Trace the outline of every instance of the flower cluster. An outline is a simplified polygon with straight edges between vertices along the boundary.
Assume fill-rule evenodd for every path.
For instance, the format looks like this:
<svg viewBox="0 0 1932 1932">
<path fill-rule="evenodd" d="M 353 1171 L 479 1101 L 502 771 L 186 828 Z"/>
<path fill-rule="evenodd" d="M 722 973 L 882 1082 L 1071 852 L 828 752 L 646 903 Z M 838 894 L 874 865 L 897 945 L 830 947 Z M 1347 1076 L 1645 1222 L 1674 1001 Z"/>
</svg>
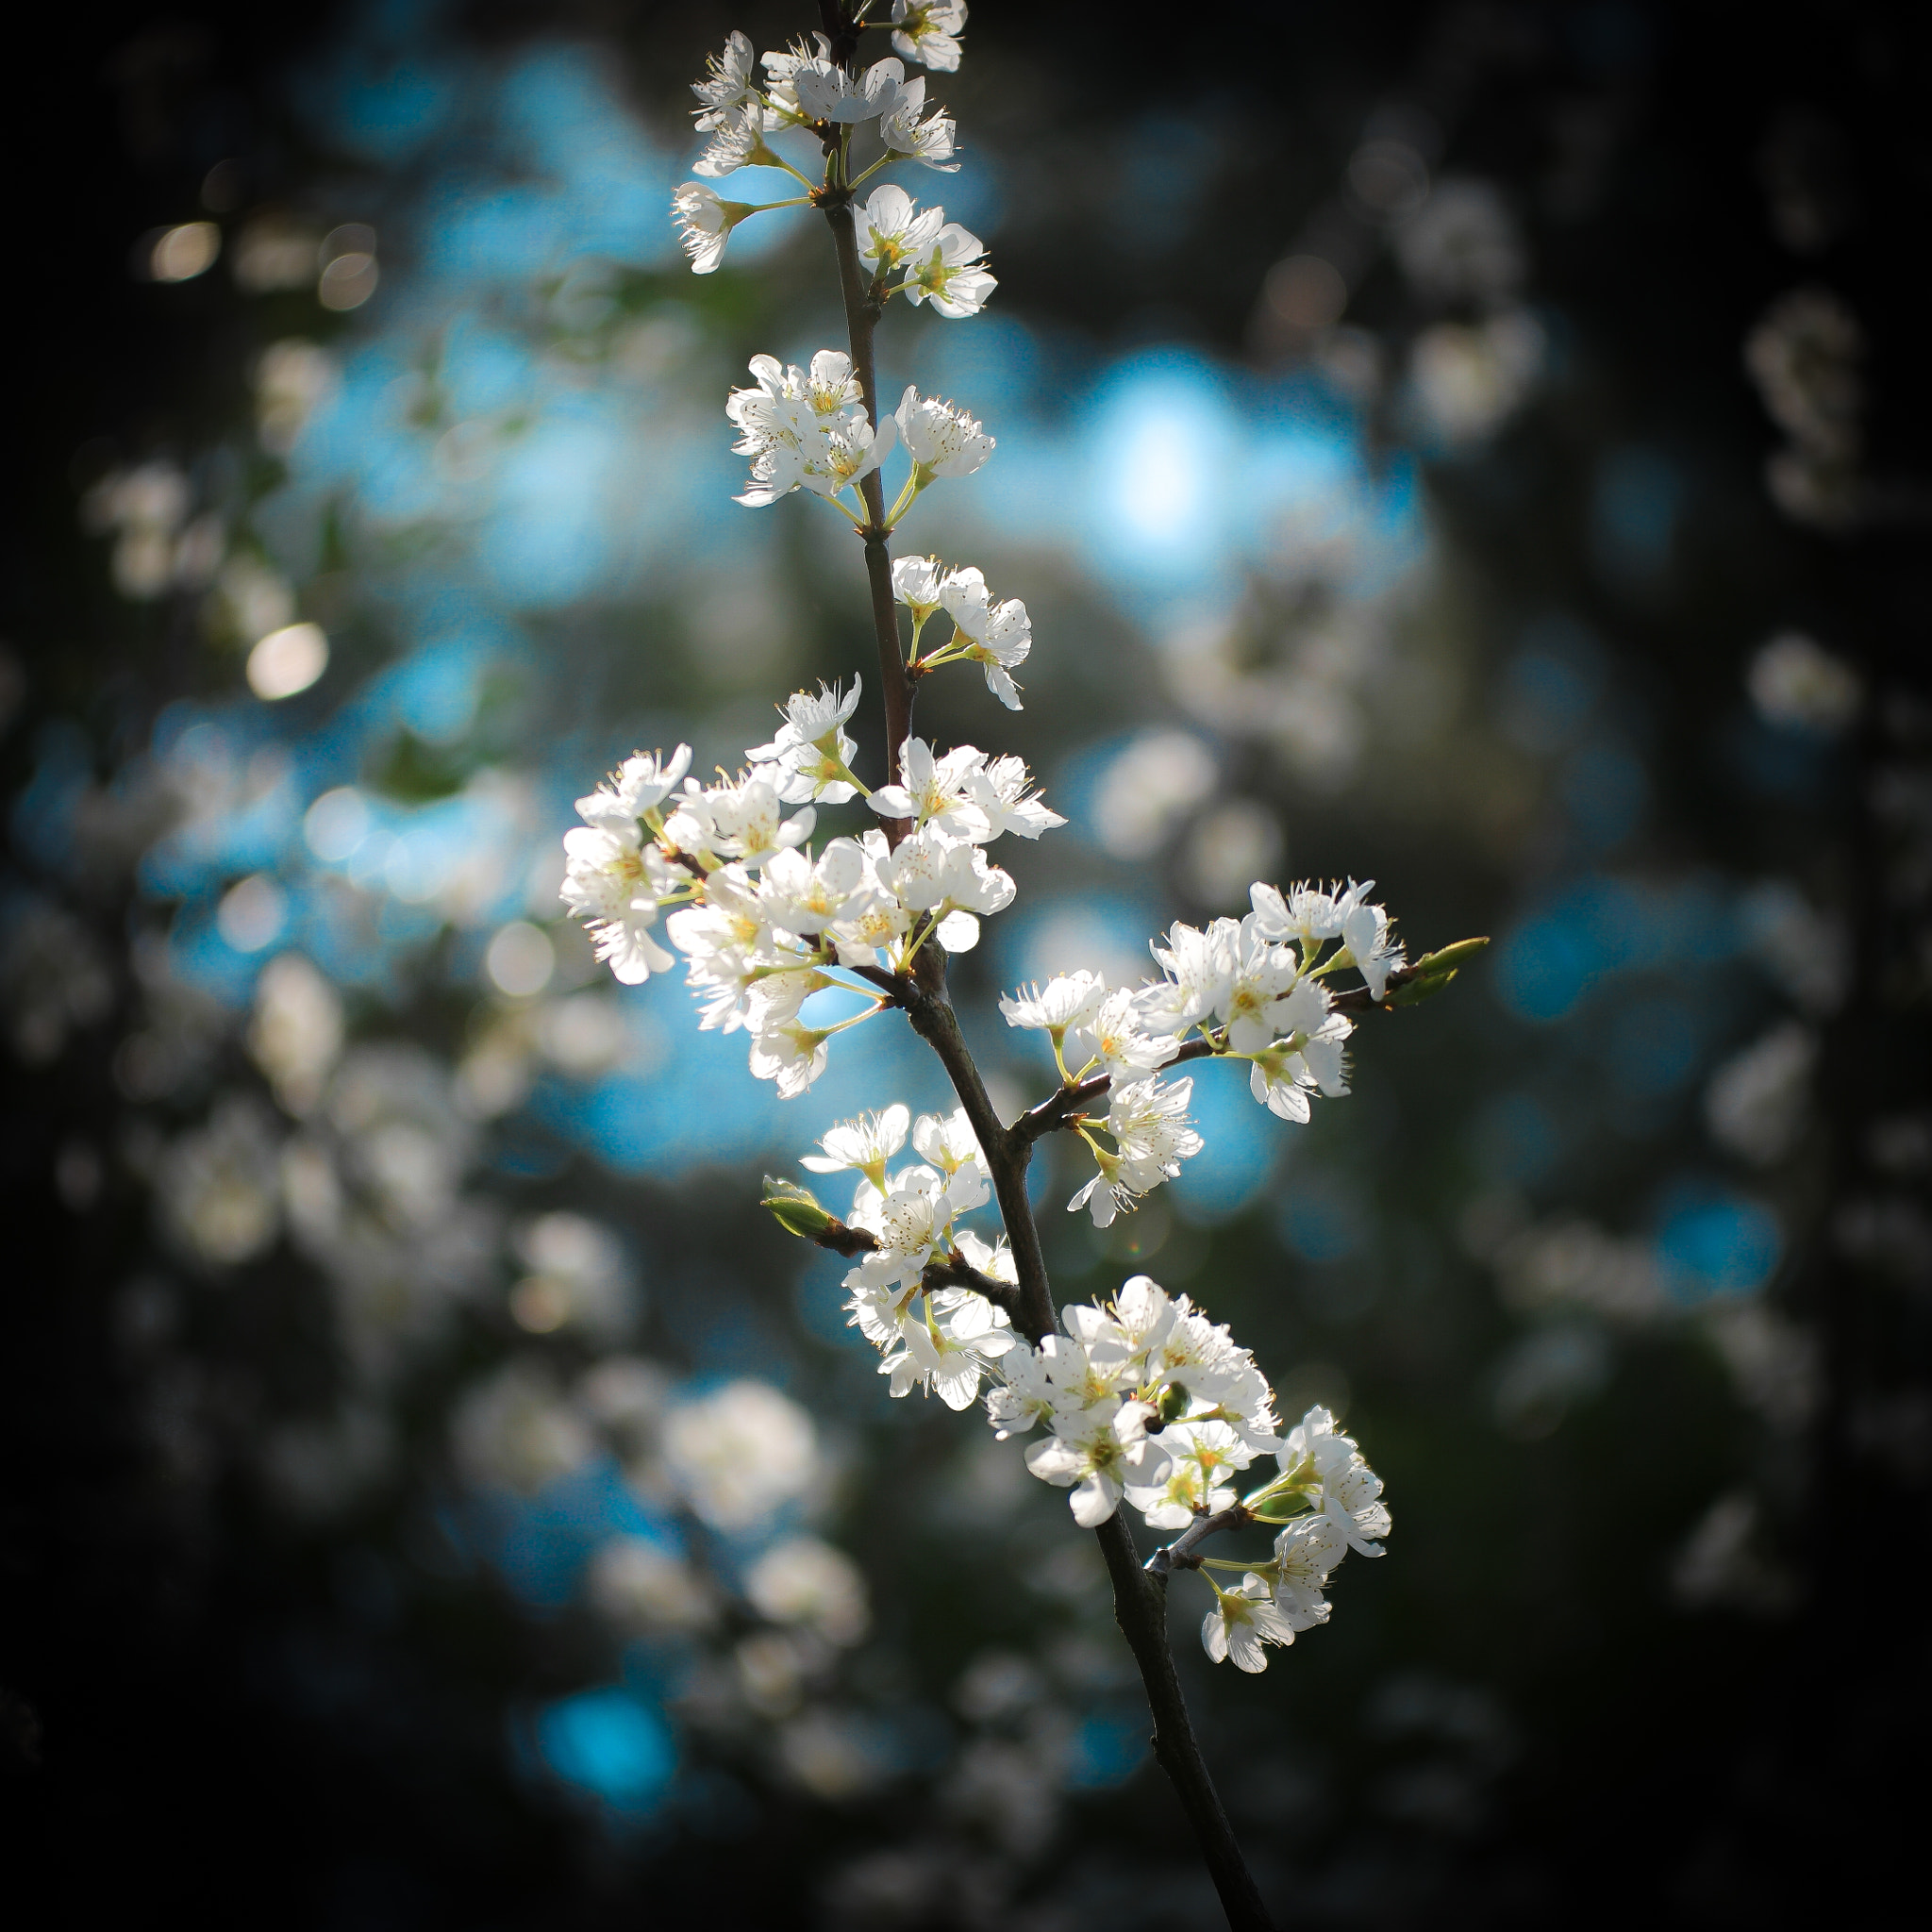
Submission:
<svg viewBox="0 0 1932 1932">
<path fill-rule="evenodd" d="M 1252 1521 L 1282 1524 L 1271 1561 L 1250 1565 L 1201 1559 L 1213 1567 L 1242 1571 L 1240 1586 L 1226 1591 L 1208 1577 L 1217 1600 L 1203 1621 L 1202 1637 L 1207 1653 L 1217 1662 L 1230 1657 L 1245 1673 L 1266 1669 L 1265 1647 L 1291 1645 L 1296 1633 L 1327 1622 L 1331 1607 L 1323 1594 L 1330 1574 L 1351 1549 L 1368 1557 L 1379 1557 L 1392 1524 L 1379 1480 L 1352 1438 L 1339 1433 L 1328 1409 L 1311 1407 L 1275 1451 L 1278 1477 L 1244 1499 L 1243 1507 Z"/>
<path fill-rule="evenodd" d="M 920 1161 L 890 1174 L 887 1165 L 908 1141 L 908 1108 L 897 1103 L 880 1113 L 837 1125 L 820 1140 L 821 1155 L 807 1157 L 802 1165 L 819 1174 L 853 1171 L 860 1176 L 848 1223 L 874 1242 L 844 1277 L 850 1323 L 880 1350 L 893 1397 L 926 1389 L 957 1411 L 972 1406 L 983 1378 L 1016 1343 L 1008 1313 L 970 1285 L 926 1285 L 926 1271 L 935 1260 L 957 1274 L 971 1271 L 991 1282 L 1009 1287 L 1015 1280 L 1010 1251 L 954 1224 L 991 1198 L 991 1180 L 982 1151 L 962 1108 L 948 1116 L 924 1115 L 911 1124 L 911 1141 Z"/>
<path fill-rule="evenodd" d="M 1252 911 L 1242 919 L 1218 918 L 1204 931 L 1177 922 L 1151 951 L 1164 976 L 1137 988 L 1109 990 L 1102 976 L 1080 971 L 1001 998 L 1009 1026 L 1046 1032 L 1067 1087 L 1102 1074 L 1111 1083 L 1105 1121 L 1069 1116 L 1094 1157 L 1097 1172 L 1068 1206 L 1087 1208 L 1102 1227 L 1167 1178 L 1204 1144 L 1187 1119 L 1192 1080 L 1160 1081 L 1151 1076 L 1185 1054 L 1248 1059 L 1254 1097 L 1286 1121 L 1307 1122 L 1312 1093 L 1346 1094 L 1343 1046 L 1353 1024 L 1334 1008 L 1326 975 L 1352 966 L 1378 1002 L 1404 958 L 1385 910 L 1365 899 L 1374 881 L 1325 891 L 1304 882 L 1286 892 L 1258 881 L 1251 888 Z"/>
<path fill-rule="evenodd" d="M 792 1181 L 772 1181 L 764 1204 L 789 1231 L 848 1257 L 845 1307 L 896 1398 L 919 1390 L 961 1411 L 981 1399 L 1000 1439 L 1040 1431 L 1024 1457 L 1036 1477 L 1065 1489 L 1081 1525 L 1108 1524 L 1124 1500 L 1171 1541 L 1150 1567 L 1236 1572 L 1202 1627 L 1208 1655 L 1258 1672 L 1267 1650 L 1326 1620 L 1328 1575 L 1350 1549 L 1374 1557 L 1391 1526 L 1378 1478 L 1320 1407 L 1285 1433 L 1255 1358 L 1190 1302 L 1138 1275 L 1107 1303 L 1065 1308 L 1056 1330 L 1023 1180 L 1033 1141 L 1062 1128 L 1082 1140 L 1096 1170 L 1067 1204 L 1105 1226 L 1204 1150 L 1181 1061 L 1245 1060 L 1254 1097 L 1285 1121 L 1307 1122 L 1314 1094 L 1346 1094 L 1350 1012 L 1440 991 L 1481 941 L 1466 941 L 1408 965 L 1370 883 L 1252 885 L 1247 915 L 1172 927 L 1150 948 L 1156 972 L 1128 986 L 1079 970 L 1002 997 L 1008 1024 L 1048 1036 L 1059 1090 L 1009 1127 L 992 1116 L 956 1027 L 932 1026 L 944 1005 L 943 956 L 970 949 L 1017 888 L 987 850 L 1007 833 L 1030 841 L 1066 822 L 1040 797 L 1020 758 L 930 742 L 909 727 L 918 682 L 951 663 L 978 665 L 994 698 L 1013 711 L 1034 639 L 1024 601 L 995 598 L 981 569 L 919 554 L 891 559 L 888 542 L 924 489 L 982 468 L 995 441 L 965 408 L 908 387 L 890 415 L 875 403 L 872 333 L 893 293 L 952 319 L 976 314 L 995 285 L 977 238 L 889 182 L 858 195 L 869 176 L 901 158 L 951 169 L 955 128 L 904 63 L 958 67 L 962 0 L 895 0 L 888 21 L 862 8 L 851 30 L 890 32 L 893 53 L 868 65 L 836 59 L 825 35 L 761 58 L 735 32 L 695 88 L 707 180 L 756 164 L 791 172 L 829 219 L 840 254 L 852 352 L 822 349 L 804 366 L 759 355 L 725 408 L 752 474 L 739 503 L 766 508 L 801 490 L 836 507 L 865 535 L 890 724 L 885 782 L 870 786 L 855 768 L 858 681 L 792 693 L 774 737 L 709 786 L 689 774 L 690 751 L 631 758 L 578 807 L 585 824 L 567 835 L 564 897 L 621 981 L 637 983 L 683 956 L 703 1028 L 748 1034 L 751 1071 L 792 1098 L 824 1069 L 830 1038 L 891 1007 L 904 1008 L 947 1065 L 962 1106 L 915 1119 L 902 1103 L 832 1127 L 804 1168 L 857 1177 L 844 1222 Z M 674 208 L 695 269 L 715 268 L 732 225 L 755 210 L 695 181 L 679 188 Z M 1279 1531 L 1270 1561 L 1224 1560 L 1197 1554 L 1208 1535 L 1265 1522 Z M 768 142 L 808 131 L 824 160 L 813 184 Z M 997 1195 L 1017 1224 L 995 1241 L 961 1224 Z M 850 807 L 861 828 L 812 846 L 820 808 Z M 878 472 L 902 446 L 908 474 L 889 510 Z M 1241 1494 L 1244 1471 L 1268 1457 L 1277 1473 Z M 824 1008 L 841 993 L 865 1008 L 836 1020 Z M 879 151 L 854 172 L 858 141 Z"/>
<path fill-rule="evenodd" d="M 968 475 L 981 466 L 995 445 L 978 424 L 951 403 L 921 397 L 908 386 L 897 411 L 875 427 L 867 414 L 850 359 L 842 351 L 821 350 L 807 370 L 760 354 L 749 362 L 756 386 L 731 391 L 725 414 L 741 433 L 733 450 L 753 459 L 748 488 L 734 500 L 749 507 L 765 507 L 802 487 L 841 509 L 857 525 L 866 520 L 838 500 L 848 490 L 856 491 L 902 440 L 912 460 L 911 471 L 887 523 L 895 524 L 919 492 L 938 477 Z"/>
<path fill-rule="evenodd" d="M 751 1070 L 789 1098 L 806 1091 L 824 1067 L 831 1036 L 872 1016 L 887 1003 L 863 981 L 836 974 L 907 969 L 929 940 L 957 954 L 977 943 L 981 920 L 1012 903 L 1012 877 L 987 858 L 985 848 L 1008 831 L 1030 840 L 1065 822 L 1033 792 L 1024 761 L 959 746 L 941 757 L 922 739 L 902 745 L 898 783 L 872 790 L 850 768 L 858 749 L 844 729 L 861 692 L 854 686 L 793 693 L 774 741 L 747 750 L 748 768 L 707 787 L 687 774 L 691 750 L 681 744 L 670 758 L 636 753 L 577 808 L 586 824 L 567 834 L 563 901 L 590 928 L 597 952 L 623 983 L 636 984 L 675 963 L 658 938 L 658 927 L 684 957 L 705 1030 L 749 1031 Z M 894 846 L 881 828 L 831 840 L 816 855 L 808 843 L 820 804 L 842 805 L 862 792 L 874 812 L 907 830 Z M 802 1011 L 811 994 L 840 987 L 868 996 L 868 1009 L 841 1021 L 814 1024 Z"/>
<path fill-rule="evenodd" d="M 892 41 L 896 53 L 856 72 L 835 62 L 824 33 L 755 59 L 752 42 L 736 30 L 693 87 L 696 129 L 710 138 L 692 169 L 705 179 L 681 183 L 673 195 L 673 215 L 695 274 L 716 270 L 731 229 L 752 214 L 808 204 L 810 193 L 763 205 L 724 200 L 708 184 L 751 165 L 781 169 L 810 192 L 814 185 L 767 142 L 767 137 L 796 130 L 817 137 L 833 158 L 826 184 L 847 193 L 878 170 L 899 161 L 917 161 L 940 173 L 957 172 L 955 122 L 941 107 L 927 112 L 924 78 L 906 75 L 907 60 L 939 71 L 957 71 L 967 8 L 961 0 L 937 0 L 924 6 L 900 0 L 894 10 Z M 899 291 L 950 318 L 976 314 L 994 286 L 978 240 L 935 208 L 920 212 L 904 190 L 889 183 L 875 190 L 859 213 L 859 232 L 878 301 Z M 881 152 L 856 176 L 851 171 L 853 140 L 863 129 Z"/>
<path fill-rule="evenodd" d="M 895 597 L 912 615 L 911 667 L 922 675 L 953 661 L 971 661 L 982 666 L 989 690 L 1010 710 L 1023 708 L 1011 672 L 1029 656 L 1032 641 L 1030 622 L 1024 602 L 1015 598 L 993 603 L 982 572 L 973 565 L 948 570 L 933 556 L 897 558 L 891 574 Z M 922 655 L 919 645 L 926 625 L 942 610 L 953 625 L 951 637 Z"/>
<path fill-rule="evenodd" d="M 1112 1516 L 1123 1495 L 1158 1527 L 1231 1503 L 1219 1479 L 1280 1443 L 1272 1391 L 1250 1355 L 1182 1297 L 1171 1298 L 1150 1277 L 1136 1276 L 1106 1306 L 1070 1306 L 1061 1311 L 1063 1331 L 1003 1364 L 1003 1384 L 988 1397 L 988 1413 L 1002 1440 L 1042 1424 L 1050 1433 L 1028 1448 L 1025 1461 L 1036 1477 L 1073 1491 L 1069 1501 L 1076 1521 L 1092 1527 Z"/>
<path fill-rule="evenodd" d="M 1217 1661 L 1229 1656 L 1246 1672 L 1265 1669 L 1264 1645 L 1291 1643 L 1294 1633 L 1326 1621 L 1330 1607 L 1321 1594 L 1328 1574 L 1351 1548 L 1374 1557 L 1391 1524 L 1378 1479 L 1325 1408 L 1313 1408 L 1284 1438 L 1274 1411 L 1274 1393 L 1249 1353 L 1191 1304 L 1143 1275 L 1131 1278 L 1109 1304 L 1064 1308 L 1062 1329 L 1032 1348 L 1005 1349 L 985 1407 L 1001 1440 L 1043 1425 L 1024 1458 L 1036 1477 L 1069 1490 L 1074 1518 L 1090 1528 L 1108 1520 L 1124 1498 L 1154 1529 L 1184 1531 L 1216 1518 L 1281 1524 L 1273 1562 L 1221 1564 L 1243 1573 L 1237 1590 L 1215 1588 L 1217 1601 L 1203 1625 L 1204 1645 Z M 1233 1478 L 1265 1455 L 1274 1457 L 1279 1474 L 1238 1502 Z"/>
</svg>

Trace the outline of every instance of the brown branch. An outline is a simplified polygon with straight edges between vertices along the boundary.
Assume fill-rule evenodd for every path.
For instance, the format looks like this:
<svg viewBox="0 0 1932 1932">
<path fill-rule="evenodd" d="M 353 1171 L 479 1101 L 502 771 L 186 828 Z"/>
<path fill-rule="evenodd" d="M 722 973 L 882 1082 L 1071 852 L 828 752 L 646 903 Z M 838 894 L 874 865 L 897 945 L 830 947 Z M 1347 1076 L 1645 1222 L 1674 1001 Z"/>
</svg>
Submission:
<svg viewBox="0 0 1932 1932">
<path fill-rule="evenodd" d="M 922 1272 L 920 1286 L 924 1292 L 946 1287 L 969 1288 L 1016 1318 L 1019 1310 L 1019 1295 L 1016 1287 L 980 1273 L 956 1252 L 932 1257 Z M 804 1236 L 817 1245 L 847 1257 L 875 1251 L 879 1244 L 870 1230 L 855 1227 L 834 1217 L 828 1217 L 827 1224 L 816 1234 Z"/>
<path fill-rule="evenodd" d="M 1112 1075 L 1099 1074 L 1078 1083 L 1062 1088 L 1020 1117 L 1010 1131 L 1028 1143 L 1050 1132 L 1068 1125 L 1073 1117 L 1082 1111 L 1088 1101 L 1100 1099 L 1111 1092 Z M 1221 1050 L 1208 1040 L 1197 1039 L 1187 1042 L 1162 1069 L 1215 1055 Z"/>
<path fill-rule="evenodd" d="M 1172 1542 L 1156 1550 L 1144 1565 L 1150 1575 L 1164 1575 L 1178 1568 L 1199 1568 L 1201 1559 L 1192 1554 L 1196 1547 L 1213 1534 L 1245 1526 L 1255 1520 L 1253 1513 L 1243 1505 L 1237 1503 L 1211 1514 L 1201 1516 Z"/>
<path fill-rule="evenodd" d="M 1167 1635 L 1166 1579 L 1147 1574 L 1141 1564 L 1130 1527 L 1118 1511 L 1096 1531 L 1113 1587 L 1116 1619 L 1140 1669 L 1156 1724 L 1149 1742 L 1181 1801 L 1233 1932 L 1272 1932 L 1273 1923 L 1246 1863 L 1193 1734 Z"/>
<path fill-rule="evenodd" d="M 832 1216 L 826 1226 L 815 1235 L 808 1236 L 815 1244 L 845 1257 L 872 1252 L 877 1248 L 876 1239 L 870 1231 L 854 1227 Z"/>
<path fill-rule="evenodd" d="M 913 686 L 908 675 L 894 594 L 880 474 L 875 468 L 858 486 L 868 517 L 862 533 L 878 659 L 878 672 L 886 720 L 886 784 L 899 782 L 901 747 L 911 733 Z M 853 366 L 859 382 L 863 403 L 876 436 L 881 423 L 873 341 L 880 308 L 865 280 L 858 257 L 853 208 L 849 192 L 822 192 L 819 200 L 834 239 Z M 883 822 L 890 845 L 895 846 L 912 830 L 908 820 L 888 819 Z"/>
</svg>

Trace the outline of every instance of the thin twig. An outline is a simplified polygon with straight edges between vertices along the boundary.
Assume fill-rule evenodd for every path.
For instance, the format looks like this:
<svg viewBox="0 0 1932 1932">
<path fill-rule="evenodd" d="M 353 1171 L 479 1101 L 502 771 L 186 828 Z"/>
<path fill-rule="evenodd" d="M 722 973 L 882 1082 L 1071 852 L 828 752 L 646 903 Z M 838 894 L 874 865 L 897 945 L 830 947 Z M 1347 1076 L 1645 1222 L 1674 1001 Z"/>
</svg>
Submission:
<svg viewBox="0 0 1932 1932">
<path fill-rule="evenodd" d="M 930 1258 L 922 1273 L 920 1286 L 923 1291 L 950 1287 L 971 1289 L 1005 1310 L 1011 1319 L 1018 1307 L 1018 1290 L 1012 1285 L 982 1274 L 956 1253 Z M 856 1228 L 833 1216 L 820 1232 L 806 1237 L 817 1245 L 845 1257 L 874 1252 L 879 1244 L 870 1230 Z"/>
<path fill-rule="evenodd" d="M 888 531 L 879 473 L 876 469 L 861 480 L 859 490 L 868 516 L 862 534 L 874 627 L 882 701 L 885 708 L 887 784 L 896 784 L 900 777 L 900 750 L 911 731 L 914 689 L 908 675 L 891 578 Z M 822 195 L 821 205 L 833 235 L 847 324 L 850 355 L 865 408 L 876 436 L 881 423 L 873 339 L 879 312 L 863 275 L 858 250 L 854 211 L 849 194 L 841 191 Z M 894 847 L 912 830 L 908 821 L 890 818 L 884 822 L 889 842 Z"/>
<path fill-rule="evenodd" d="M 1089 1101 L 1101 1099 L 1110 1093 L 1112 1081 L 1110 1074 L 1099 1074 L 1070 1086 L 1063 1087 L 1016 1120 L 1011 1131 L 1027 1143 L 1070 1124 L 1071 1120 L 1082 1111 Z M 1221 1050 L 1211 1041 L 1201 1038 L 1187 1042 L 1163 1068 L 1217 1055 Z"/>
<path fill-rule="evenodd" d="M 1199 1517 L 1174 1541 L 1156 1550 L 1143 1566 L 1151 1575 L 1164 1576 L 1175 1569 L 1199 1567 L 1200 1559 L 1192 1554 L 1196 1547 L 1213 1534 L 1248 1525 L 1256 1519 L 1245 1506 L 1237 1503 L 1216 1512 Z"/>
</svg>

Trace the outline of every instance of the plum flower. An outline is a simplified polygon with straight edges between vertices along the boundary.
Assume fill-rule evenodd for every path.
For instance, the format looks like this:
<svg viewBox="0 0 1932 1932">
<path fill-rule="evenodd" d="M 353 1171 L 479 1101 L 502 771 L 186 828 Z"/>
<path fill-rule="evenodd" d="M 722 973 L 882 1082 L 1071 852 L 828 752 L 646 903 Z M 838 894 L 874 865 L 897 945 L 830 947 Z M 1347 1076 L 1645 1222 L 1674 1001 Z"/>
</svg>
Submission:
<svg viewBox="0 0 1932 1932">
<path fill-rule="evenodd" d="M 982 467 L 995 446 L 995 440 L 984 432 L 981 424 L 953 403 L 936 398 L 921 398 L 915 386 L 908 386 L 895 415 L 900 436 L 915 466 L 915 488 L 936 477 L 956 477 L 973 474 Z"/>
<path fill-rule="evenodd" d="M 1243 1673 L 1257 1674 L 1266 1670 L 1265 1645 L 1287 1646 L 1293 1642 L 1295 1631 L 1291 1622 L 1274 1601 L 1262 1577 L 1250 1572 L 1236 1591 L 1224 1591 L 1215 1584 L 1216 1604 L 1204 1620 L 1202 1631 L 1204 1647 L 1214 1663 L 1231 1659 Z"/>
</svg>

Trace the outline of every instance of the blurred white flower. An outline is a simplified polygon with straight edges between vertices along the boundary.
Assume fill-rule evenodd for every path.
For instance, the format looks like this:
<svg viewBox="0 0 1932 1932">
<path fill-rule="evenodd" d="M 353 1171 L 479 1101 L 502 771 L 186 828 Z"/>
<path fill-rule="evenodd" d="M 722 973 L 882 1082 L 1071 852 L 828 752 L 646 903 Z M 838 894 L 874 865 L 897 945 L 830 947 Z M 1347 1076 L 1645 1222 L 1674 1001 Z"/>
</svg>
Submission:
<svg viewBox="0 0 1932 1932">
<path fill-rule="evenodd" d="M 190 1252 L 216 1265 L 236 1265 L 260 1257 L 275 1242 L 281 1221 L 276 1134 L 263 1108 L 244 1095 L 230 1094 L 219 1101 L 206 1126 L 179 1136 L 169 1147 L 158 1178 L 157 1194 L 166 1224 Z"/>
<path fill-rule="evenodd" d="M 1475 325 L 1440 322 L 1423 332 L 1412 345 L 1410 366 L 1411 391 L 1424 428 L 1435 439 L 1452 447 L 1475 443 L 1492 435 L 1526 400 L 1542 367 L 1546 343 L 1541 326 L 1527 309 L 1508 308 Z"/>
<path fill-rule="evenodd" d="M 580 1467 L 595 1451 L 595 1441 L 584 1420 L 563 1397 L 547 1366 L 515 1358 L 488 1379 L 473 1386 L 457 1405 L 451 1423 L 452 1445 L 458 1468 L 467 1480 L 478 1486 L 498 1486 L 525 1493 L 534 1492 L 552 1479 Z"/>
<path fill-rule="evenodd" d="M 1091 811 L 1093 833 L 1107 853 L 1124 859 L 1144 858 L 1158 849 L 1180 820 L 1212 794 L 1219 778 L 1215 758 L 1206 743 L 1192 732 L 1163 728 L 1137 734 L 1107 765 L 1095 788 Z"/>
<path fill-rule="evenodd" d="M 716 1615 L 712 1595 L 684 1558 L 656 1541 L 640 1536 L 621 1536 L 601 1543 L 592 1558 L 586 1582 L 590 1600 L 599 1612 L 625 1630 L 696 1629 L 708 1626 Z"/>
<path fill-rule="evenodd" d="M 870 1610 L 863 1575 L 844 1553 L 814 1537 L 792 1537 L 774 1545 L 759 1557 L 745 1574 L 745 1594 L 755 1609 L 774 1623 L 807 1626 L 835 1645 L 846 1646 L 861 1641 L 870 1625 Z"/>
<path fill-rule="evenodd" d="M 512 1288 L 509 1307 L 513 1318 L 526 1332 L 543 1334 L 569 1327 L 607 1341 L 617 1339 L 635 1321 L 639 1300 L 634 1275 L 620 1241 L 607 1228 L 578 1214 L 558 1210 L 540 1216 L 514 1230 L 511 1245 L 528 1271 Z"/>
<path fill-rule="evenodd" d="M 732 1532 L 759 1525 L 790 1504 L 816 1498 L 824 1475 L 812 1419 L 805 1409 L 768 1384 L 748 1378 L 735 1381 L 710 1394 L 676 1404 L 667 1416 L 662 1436 L 666 1468 L 697 1514 L 714 1528 Z"/>
<path fill-rule="evenodd" d="M 345 1039 L 342 1003 L 333 985 L 308 959 L 297 953 L 282 953 L 269 962 L 257 982 L 254 1016 L 248 1038 L 250 1053 L 274 1087 L 277 1102 L 298 1119 L 312 1111 L 322 1094 L 324 1083 L 341 1054 Z"/>
<path fill-rule="evenodd" d="M 1787 1021 L 1723 1064 L 1713 1074 L 1705 1093 L 1705 1117 L 1709 1131 L 1716 1141 L 1756 1165 L 1770 1165 L 1784 1158 L 1797 1142 L 1808 1113 L 1809 1085 L 1819 1052 L 1816 1035 L 1800 1022 Z"/>
<path fill-rule="evenodd" d="M 1852 667 L 1800 632 L 1784 632 L 1771 639 L 1755 653 L 1747 673 L 1747 688 L 1757 710 L 1769 723 L 1831 737 L 1842 732 L 1856 718 L 1863 698 L 1863 681 Z"/>
</svg>

